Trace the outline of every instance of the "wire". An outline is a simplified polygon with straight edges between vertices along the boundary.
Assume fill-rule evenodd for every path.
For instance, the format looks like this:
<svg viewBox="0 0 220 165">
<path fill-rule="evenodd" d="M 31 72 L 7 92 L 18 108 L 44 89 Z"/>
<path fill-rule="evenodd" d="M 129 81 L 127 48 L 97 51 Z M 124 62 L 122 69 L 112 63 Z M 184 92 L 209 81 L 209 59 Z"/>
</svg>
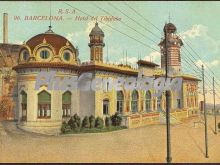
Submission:
<svg viewBox="0 0 220 165">
<path fill-rule="evenodd" d="M 143 28 L 147 31 L 149 32 L 156 37 L 160 39 L 160 36 L 156 35 L 156 34 L 149 30 L 144 26 L 142 25 L 134 19 L 133 19 L 127 15 L 123 12 L 121 12 L 123 11 L 113 5 L 112 3 L 108 2 L 108 4 L 114 8 L 114 9 L 118 11 L 131 20 Z"/>
<path fill-rule="evenodd" d="M 132 39 L 141 44 L 144 45 L 144 46 L 149 48 L 157 52 L 160 52 L 154 48 L 153 48 L 150 46 L 146 44 L 141 41 L 140 41 L 133 37 L 126 34 L 127 33 L 122 32 L 115 28 L 101 21 L 98 22 L 102 22 L 100 23 L 104 24 L 114 30 L 130 38 L 131 39 Z M 62 2 L 69 6 L 75 9 L 76 10 L 77 10 L 83 13 L 88 16 L 92 17 L 92 16 L 81 10 L 75 7 L 74 7 L 71 5 L 65 2 Z"/>
<path fill-rule="evenodd" d="M 122 23 L 126 26 L 133 30 L 145 38 L 145 37 L 151 41 L 156 44 L 159 44 L 156 42 L 152 39 L 148 37 L 144 34 L 138 31 L 134 28 L 125 23 L 126 22 L 120 21 Z M 101 8 L 94 3 L 92 3 L 93 5 L 106 13 L 113 17 L 115 16 L 111 15 L 111 13 L 110 13 L 102 8 Z"/>
<path fill-rule="evenodd" d="M 151 24 L 153 26 L 160 32 L 161 32 L 161 29 L 160 29 L 148 20 L 136 11 L 135 9 L 128 5 L 129 4 L 125 2 L 124 4 L 126 5 L 133 11 L 143 19 L 147 22 Z"/>
</svg>

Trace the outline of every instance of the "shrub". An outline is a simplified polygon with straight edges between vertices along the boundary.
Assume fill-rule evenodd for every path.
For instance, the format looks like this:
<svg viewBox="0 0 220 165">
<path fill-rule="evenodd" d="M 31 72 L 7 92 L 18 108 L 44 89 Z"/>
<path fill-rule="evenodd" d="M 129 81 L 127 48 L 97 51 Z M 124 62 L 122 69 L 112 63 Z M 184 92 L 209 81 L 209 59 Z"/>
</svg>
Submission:
<svg viewBox="0 0 220 165">
<path fill-rule="evenodd" d="M 75 116 L 72 116 L 68 122 L 68 125 L 72 128 L 70 129 L 75 129 L 80 127 L 80 123 L 81 123 L 80 117 L 76 114 L 73 115 Z"/>
<path fill-rule="evenodd" d="M 61 133 L 65 133 L 70 131 L 71 129 L 69 125 L 64 121 L 62 124 L 61 129 Z"/>
<path fill-rule="evenodd" d="M 112 125 L 115 126 L 120 126 L 122 121 L 121 115 L 120 117 L 119 114 L 116 112 L 115 114 L 111 116 Z"/>
<path fill-rule="evenodd" d="M 86 116 L 85 116 L 82 122 L 82 127 L 85 128 L 89 128 L 90 126 L 89 118 Z"/>
<path fill-rule="evenodd" d="M 112 124 L 111 123 L 110 117 L 106 117 L 105 120 L 105 126 L 108 127 Z"/>
<path fill-rule="evenodd" d="M 89 118 L 89 120 L 90 128 L 94 128 L 95 126 L 95 118 L 92 114 Z"/>
<path fill-rule="evenodd" d="M 104 122 L 102 118 L 98 117 L 97 117 L 95 121 L 95 127 L 98 128 L 103 128 L 104 124 Z"/>
</svg>

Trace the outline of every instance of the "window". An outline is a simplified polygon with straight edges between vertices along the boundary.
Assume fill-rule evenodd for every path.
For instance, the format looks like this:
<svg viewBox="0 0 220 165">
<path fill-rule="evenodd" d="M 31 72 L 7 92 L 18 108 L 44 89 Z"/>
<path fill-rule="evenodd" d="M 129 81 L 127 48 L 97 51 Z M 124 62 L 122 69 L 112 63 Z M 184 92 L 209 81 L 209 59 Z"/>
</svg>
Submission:
<svg viewBox="0 0 220 165">
<path fill-rule="evenodd" d="M 63 56 L 64 60 L 69 61 L 70 59 L 70 53 L 69 52 L 65 52 Z"/>
<path fill-rule="evenodd" d="M 160 112 L 161 112 L 162 108 L 161 110 L 161 102 L 162 96 L 158 96 L 160 97 L 157 97 L 157 111 Z"/>
<path fill-rule="evenodd" d="M 62 105 L 63 115 L 61 116 L 66 117 L 70 117 L 71 115 L 71 92 L 68 91 L 66 92 L 62 95 Z"/>
<path fill-rule="evenodd" d="M 109 100 L 104 100 L 103 103 L 103 115 L 108 115 L 109 113 Z"/>
<path fill-rule="evenodd" d="M 179 99 L 177 99 L 177 108 L 181 108 L 181 100 Z"/>
<path fill-rule="evenodd" d="M 133 113 L 138 112 L 138 93 L 135 89 L 132 93 L 132 98 L 131 105 L 131 109 Z"/>
<path fill-rule="evenodd" d="M 28 120 L 27 119 L 27 96 L 26 92 L 22 91 L 21 94 L 21 102 L 22 112 L 22 116 L 21 120 L 24 121 Z"/>
<path fill-rule="evenodd" d="M 38 118 L 50 118 L 51 116 L 51 96 L 48 92 L 44 91 L 43 91 L 39 93 L 38 96 Z"/>
<path fill-rule="evenodd" d="M 122 91 L 118 91 L 117 94 L 117 111 L 118 113 L 122 113 L 123 111 L 124 98 L 123 93 Z"/>
<path fill-rule="evenodd" d="M 190 100 L 191 104 L 190 102 L 192 108 L 193 106 L 194 108 L 193 102 L 194 104 L 193 100 L 194 101 L 192 97 Z"/>
<path fill-rule="evenodd" d="M 151 95 L 150 91 L 147 91 L 145 97 L 145 108 L 147 112 L 150 112 L 151 110 Z"/>
<path fill-rule="evenodd" d="M 43 59 L 48 59 L 49 57 L 49 51 L 47 50 L 42 50 L 40 53 L 40 57 Z"/>
<path fill-rule="evenodd" d="M 23 60 L 27 61 L 26 60 L 28 59 L 29 55 L 28 51 L 26 50 L 24 51 L 23 52 Z"/>
</svg>

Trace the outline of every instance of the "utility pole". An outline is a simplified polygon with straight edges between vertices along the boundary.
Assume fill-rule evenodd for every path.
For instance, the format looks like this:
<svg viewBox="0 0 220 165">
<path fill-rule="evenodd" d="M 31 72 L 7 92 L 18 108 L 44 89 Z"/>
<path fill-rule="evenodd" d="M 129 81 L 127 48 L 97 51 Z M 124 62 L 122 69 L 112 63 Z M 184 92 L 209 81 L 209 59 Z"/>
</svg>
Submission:
<svg viewBox="0 0 220 165">
<path fill-rule="evenodd" d="M 170 108 L 169 101 L 168 97 L 169 99 L 169 94 L 167 90 L 166 91 L 166 123 L 167 139 L 167 155 L 166 159 L 167 163 L 171 163 L 172 159 L 171 154 L 171 144 L 170 139 L 171 141 L 170 136 Z M 166 61 L 166 73 L 165 77 L 166 75 L 166 81 L 168 77 L 168 51 L 167 46 L 168 42 L 167 37 L 167 25 L 166 23 L 164 32 L 165 38 L 165 43 L 166 57 L 165 55 Z"/>
<path fill-rule="evenodd" d="M 207 117 L 206 108 L 206 104 L 205 89 L 204 74 L 204 67 L 202 64 L 202 73 L 203 85 L 203 89 L 204 103 L 204 120 L 205 124 L 204 122 L 205 130 L 205 157 L 208 158 L 209 157 L 208 154 L 208 143 L 207 128 Z"/>
<path fill-rule="evenodd" d="M 213 75 L 213 94 L 214 106 L 214 110 L 215 124 L 215 132 L 213 133 L 217 134 L 217 127 L 216 118 L 216 114 L 215 101 L 215 83 L 214 82 L 215 80 Z"/>
</svg>

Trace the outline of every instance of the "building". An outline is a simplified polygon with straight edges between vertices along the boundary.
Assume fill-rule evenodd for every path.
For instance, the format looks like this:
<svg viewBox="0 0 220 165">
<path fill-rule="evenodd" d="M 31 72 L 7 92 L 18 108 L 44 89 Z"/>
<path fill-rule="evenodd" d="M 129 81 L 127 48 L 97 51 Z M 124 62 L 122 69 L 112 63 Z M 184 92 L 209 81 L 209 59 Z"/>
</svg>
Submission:
<svg viewBox="0 0 220 165">
<path fill-rule="evenodd" d="M 13 44 L 8 43 L 8 14 L 4 12 L 3 21 L 3 43 L 0 43 L 0 120 L 9 119 L 7 120 L 14 119 L 15 114 L 17 111 L 16 106 L 17 98 L 16 77 L 16 72 L 12 70 L 13 67 L 17 65 L 17 61 L 19 52 L 21 48 L 21 45 Z"/>
<path fill-rule="evenodd" d="M 104 33 L 96 23 L 89 35 L 90 41 L 88 45 L 90 48 L 90 61 L 82 63 L 80 63 L 78 49 L 73 46 L 65 37 L 59 35 L 52 31 L 51 27 L 44 33 L 39 34 L 31 38 L 25 43 L 19 46 L 19 50 L 16 55 L 17 61 L 17 65 L 12 68 L 16 71 L 14 88 L 16 88 L 14 102 L 14 117 L 18 122 L 19 127 L 26 130 L 36 132 L 55 132 L 59 131 L 63 120 L 68 120 L 68 118 L 76 113 L 82 118 L 86 116 L 94 115 L 95 117 L 99 116 L 103 118 L 112 115 L 117 111 L 123 118 L 123 124 L 129 127 L 137 127 L 149 124 L 160 123 L 165 117 L 165 104 L 166 102 L 164 93 L 159 97 L 154 97 L 155 90 L 151 89 L 147 91 L 143 90 L 125 90 L 124 88 L 120 91 L 113 90 L 107 91 L 83 91 L 78 89 L 74 90 L 66 90 L 62 91 L 48 90 L 48 84 L 41 85 L 39 90 L 35 90 L 36 79 L 38 74 L 43 71 L 47 72 L 52 71 L 56 71 L 56 77 L 63 79 L 67 77 L 79 78 L 84 73 L 92 73 L 92 78 L 107 78 L 111 77 L 114 81 L 119 77 L 123 77 L 126 79 L 133 78 L 137 78 L 140 70 L 144 77 L 164 77 L 164 68 L 165 64 L 164 57 L 164 40 L 161 41 L 159 45 L 161 49 L 161 68 L 153 62 L 141 60 L 137 61 L 138 66 L 137 70 L 128 65 L 120 64 L 108 64 L 103 61 L 104 54 L 103 49 L 105 45 L 104 40 Z M 173 78 L 178 77 L 183 78 L 183 82 L 181 92 L 169 91 L 170 96 L 169 100 L 171 111 L 171 120 L 180 120 L 198 114 L 198 81 L 201 81 L 193 76 L 182 73 L 181 68 L 181 56 L 180 51 L 182 44 L 181 39 L 175 34 L 176 30 L 176 26 L 170 23 L 163 28 L 168 28 L 168 38 L 169 42 L 168 49 L 169 52 L 168 57 L 169 59 L 168 66 L 171 71 L 169 76 Z M 108 81 L 105 86 L 108 88 Z"/>
</svg>

